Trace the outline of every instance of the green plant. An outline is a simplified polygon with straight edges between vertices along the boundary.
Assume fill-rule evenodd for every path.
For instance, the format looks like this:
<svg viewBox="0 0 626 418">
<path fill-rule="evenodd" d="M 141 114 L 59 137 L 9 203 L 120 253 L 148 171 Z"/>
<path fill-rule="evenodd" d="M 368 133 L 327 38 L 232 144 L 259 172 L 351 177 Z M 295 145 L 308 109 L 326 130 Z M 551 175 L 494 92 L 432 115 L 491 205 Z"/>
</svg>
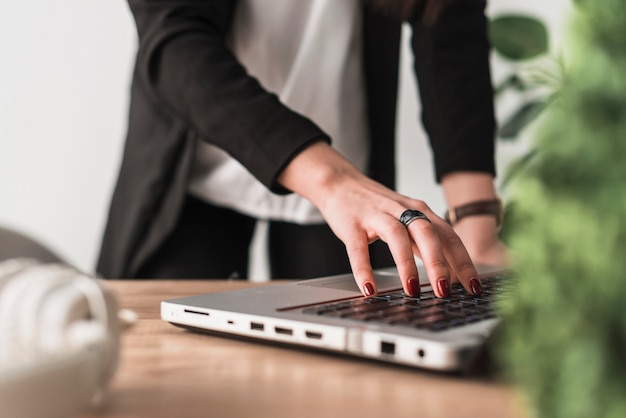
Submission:
<svg viewBox="0 0 626 418">
<path fill-rule="evenodd" d="M 502 122 L 499 131 L 499 138 L 503 140 L 513 140 L 517 138 L 520 132 L 534 120 L 542 112 L 553 97 L 554 88 L 547 92 L 545 87 L 554 87 L 559 84 L 558 74 L 549 69 L 538 67 L 523 68 L 522 64 L 547 54 L 549 50 L 548 30 L 545 24 L 539 19 L 532 16 L 520 14 L 505 14 L 494 17 L 490 22 L 489 35 L 494 51 L 505 60 L 515 64 L 519 68 L 495 86 L 495 95 L 498 100 L 507 93 L 512 91 L 518 94 L 520 103 L 516 110 Z"/>
<path fill-rule="evenodd" d="M 621 0 L 578 0 L 579 10 L 572 19 L 568 40 L 572 52 L 567 65 L 567 78 L 556 100 L 546 112 L 534 141 L 534 155 L 508 186 L 516 208 L 513 216 L 508 219 L 508 240 L 514 254 L 518 280 L 510 298 L 502 302 L 503 324 L 498 350 L 506 370 L 525 395 L 533 415 L 548 418 L 626 417 L 626 256 L 626 101 L 626 4 Z"/>
<path fill-rule="evenodd" d="M 513 64 L 514 71 L 494 87 L 497 106 L 507 95 L 515 94 L 516 109 L 501 121 L 498 132 L 498 138 L 503 141 L 512 141 L 518 139 L 520 135 L 548 106 L 556 98 L 562 82 L 562 68 L 559 62 L 557 66 L 546 67 L 546 60 L 540 65 L 535 61 L 539 58 L 548 56 L 549 48 L 549 35 L 547 26 L 537 17 L 524 14 L 501 14 L 490 20 L 489 35 L 492 46 L 496 54 L 507 62 Z M 523 169 L 536 152 L 532 149 L 525 154 L 521 155 L 506 168 L 503 176 L 502 187 L 506 187 L 510 179 Z M 505 202 L 505 218 L 508 219 L 514 215 L 514 203 Z M 509 226 L 510 222 L 506 222 L 500 232 L 501 239 L 508 243 Z"/>
<path fill-rule="evenodd" d="M 497 16 L 490 21 L 489 30 L 490 38 L 493 46 L 498 53 L 510 60 L 515 61 L 527 60 L 538 57 L 548 51 L 548 32 L 547 28 L 539 19 L 527 15 L 515 14 L 506 14 Z"/>
</svg>

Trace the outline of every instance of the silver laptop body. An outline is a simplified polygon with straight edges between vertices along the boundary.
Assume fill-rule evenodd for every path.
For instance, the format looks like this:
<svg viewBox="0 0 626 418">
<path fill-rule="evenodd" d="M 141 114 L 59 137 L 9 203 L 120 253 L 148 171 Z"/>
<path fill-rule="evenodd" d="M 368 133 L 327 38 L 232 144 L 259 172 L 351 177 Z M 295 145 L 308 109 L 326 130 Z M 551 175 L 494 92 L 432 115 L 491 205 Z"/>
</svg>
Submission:
<svg viewBox="0 0 626 418">
<path fill-rule="evenodd" d="M 492 315 L 487 318 L 438 330 L 415 327 L 316 314 L 317 305 L 325 303 L 344 304 L 354 301 L 362 303 L 364 299 L 351 274 L 293 282 L 280 283 L 264 286 L 166 300 L 161 302 L 161 318 L 175 325 L 198 331 L 221 333 L 298 346 L 303 346 L 394 363 L 441 371 L 460 371 L 468 366 L 500 320 Z M 401 292 L 401 284 L 395 268 L 375 270 L 375 275 L 380 297 Z M 432 291 L 424 269 L 420 266 L 420 276 L 422 280 L 422 294 Z M 498 269 L 480 267 L 481 277 L 496 277 Z"/>
</svg>

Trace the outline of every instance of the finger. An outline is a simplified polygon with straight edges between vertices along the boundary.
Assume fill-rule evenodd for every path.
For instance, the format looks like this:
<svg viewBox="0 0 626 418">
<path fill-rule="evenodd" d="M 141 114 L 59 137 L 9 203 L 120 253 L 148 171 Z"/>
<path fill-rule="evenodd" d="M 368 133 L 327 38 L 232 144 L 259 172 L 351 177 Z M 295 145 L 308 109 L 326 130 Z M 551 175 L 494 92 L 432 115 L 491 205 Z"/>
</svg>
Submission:
<svg viewBox="0 0 626 418">
<path fill-rule="evenodd" d="M 450 282 L 451 284 L 456 283 L 460 282 L 456 273 L 452 268 L 450 271 Z M 418 247 L 417 246 L 413 241 L 412 244 L 412 249 L 413 253 L 417 258 L 422 259 L 422 257 Z M 445 250 L 445 246 L 444 248 L 444 254 L 446 257 L 447 260 L 448 258 L 448 254 Z M 448 260 L 448 264 L 450 267 L 450 263 Z"/>
<path fill-rule="evenodd" d="M 363 237 L 362 239 L 357 239 L 357 240 L 345 243 L 352 272 L 356 282 L 363 295 L 368 296 L 372 296 L 377 294 L 377 288 L 369 256 L 369 244 L 367 238 Z"/>
<path fill-rule="evenodd" d="M 449 225 L 445 224 L 439 227 L 445 232 L 441 233 L 443 244 L 443 248 L 454 274 L 458 280 L 468 292 L 477 295 L 482 293 L 482 287 L 478 277 L 478 273 L 467 251 L 460 238 Z"/>
<path fill-rule="evenodd" d="M 424 219 L 418 219 L 408 224 L 407 229 L 414 242 L 417 246 L 429 278 L 431 285 L 437 296 L 444 298 L 450 296 L 450 268 L 442 247 L 436 227 L 431 221 Z"/>
<path fill-rule="evenodd" d="M 410 237 L 405 227 L 395 219 L 390 217 L 388 224 L 382 231 L 380 236 L 383 241 L 387 243 L 400 277 L 405 293 L 416 298 L 420 293 L 420 287 L 418 270 L 416 266 Z"/>
</svg>

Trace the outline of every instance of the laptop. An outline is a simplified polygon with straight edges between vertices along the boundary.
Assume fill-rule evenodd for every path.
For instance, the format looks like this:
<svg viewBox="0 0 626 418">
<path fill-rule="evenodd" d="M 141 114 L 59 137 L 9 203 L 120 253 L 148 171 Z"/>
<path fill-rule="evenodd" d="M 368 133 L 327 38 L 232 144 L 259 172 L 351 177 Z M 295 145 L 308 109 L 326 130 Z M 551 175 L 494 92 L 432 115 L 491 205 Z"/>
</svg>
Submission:
<svg viewBox="0 0 626 418">
<path fill-rule="evenodd" d="M 396 268 L 374 270 L 379 293 L 374 297 L 364 297 L 350 274 L 298 281 L 277 283 L 264 286 L 164 300 L 161 304 L 161 318 L 169 323 L 195 331 L 216 333 L 326 351 L 438 371 L 459 372 L 469 367 L 499 322 L 495 301 L 506 294 L 511 284 L 511 273 L 496 267 L 478 267 L 484 293 L 478 296 L 471 295 L 458 284 L 451 285 L 451 297 L 444 299 L 437 298 L 428 282 L 425 268 L 420 265 L 421 295 L 414 298 L 404 294 Z"/>
</svg>

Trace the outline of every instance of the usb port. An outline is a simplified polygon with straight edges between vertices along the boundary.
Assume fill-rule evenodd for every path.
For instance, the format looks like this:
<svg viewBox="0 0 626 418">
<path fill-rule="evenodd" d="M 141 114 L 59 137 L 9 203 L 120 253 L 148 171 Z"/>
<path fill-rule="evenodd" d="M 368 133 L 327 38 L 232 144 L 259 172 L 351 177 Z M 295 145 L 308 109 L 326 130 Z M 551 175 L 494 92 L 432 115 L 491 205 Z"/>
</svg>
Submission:
<svg viewBox="0 0 626 418">
<path fill-rule="evenodd" d="M 311 339 L 315 339 L 319 340 L 322 339 L 322 333 L 310 331 L 306 331 L 305 334 L 307 338 Z"/>
<path fill-rule="evenodd" d="M 291 335 L 293 334 L 293 330 L 288 328 L 276 327 L 275 328 L 275 332 L 278 334 L 287 335 Z"/>
<path fill-rule="evenodd" d="M 263 331 L 264 329 L 264 325 L 263 323 L 251 322 L 250 325 L 251 330 L 256 330 Z"/>
<path fill-rule="evenodd" d="M 381 353 L 386 354 L 392 355 L 395 354 L 395 343 L 388 342 L 384 341 L 381 341 L 381 344 L 380 349 Z"/>
</svg>

